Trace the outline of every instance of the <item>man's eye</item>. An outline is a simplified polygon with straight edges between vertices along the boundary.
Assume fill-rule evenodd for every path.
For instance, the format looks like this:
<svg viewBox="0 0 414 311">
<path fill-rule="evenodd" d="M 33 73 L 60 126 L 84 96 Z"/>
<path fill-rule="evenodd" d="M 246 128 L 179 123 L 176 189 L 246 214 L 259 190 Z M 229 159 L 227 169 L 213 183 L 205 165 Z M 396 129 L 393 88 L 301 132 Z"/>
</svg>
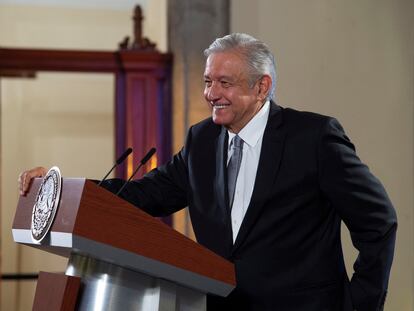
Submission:
<svg viewBox="0 0 414 311">
<path fill-rule="evenodd" d="M 227 88 L 231 86 L 232 84 L 230 82 L 226 81 L 221 81 L 221 85 L 225 88 Z"/>
<path fill-rule="evenodd" d="M 207 86 L 211 86 L 212 83 L 211 80 L 204 80 L 204 81 L 206 85 Z"/>
</svg>

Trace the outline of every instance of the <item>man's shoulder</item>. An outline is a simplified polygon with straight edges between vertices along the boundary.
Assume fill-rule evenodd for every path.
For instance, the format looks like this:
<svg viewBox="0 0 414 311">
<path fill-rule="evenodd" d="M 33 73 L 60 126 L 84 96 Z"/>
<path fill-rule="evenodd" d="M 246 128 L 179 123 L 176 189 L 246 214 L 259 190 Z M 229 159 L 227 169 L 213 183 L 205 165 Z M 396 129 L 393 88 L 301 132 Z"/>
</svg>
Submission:
<svg viewBox="0 0 414 311">
<path fill-rule="evenodd" d="M 322 132 L 320 131 L 333 121 L 337 123 L 336 119 L 330 116 L 325 115 L 313 112 L 305 111 L 301 111 L 290 108 L 282 108 L 283 119 L 283 123 L 287 131 L 291 133 L 302 133 L 306 135 L 318 135 Z"/>
<path fill-rule="evenodd" d="M 336 120 L 333 117 L 314 112 L 297 110 L 292 108 L 287 107 L 281 109 L 282 111 L 284 124 L 290 127 L 294 127 L 300 129 L 319 128 L 325 124 L 329 123 L 332 120 Z"/>
<path fill-rule="evenodd" d="M 332 117 L 325 115 L 313 112 L 306 111 L 302 111 L 291 108 L 283 108 L 283 112 L 284 118 L 287 121 L 311 123 L 318 123 L 318 124 L 327 122 L 328 120 L 332 119 Z"/>
</svg>

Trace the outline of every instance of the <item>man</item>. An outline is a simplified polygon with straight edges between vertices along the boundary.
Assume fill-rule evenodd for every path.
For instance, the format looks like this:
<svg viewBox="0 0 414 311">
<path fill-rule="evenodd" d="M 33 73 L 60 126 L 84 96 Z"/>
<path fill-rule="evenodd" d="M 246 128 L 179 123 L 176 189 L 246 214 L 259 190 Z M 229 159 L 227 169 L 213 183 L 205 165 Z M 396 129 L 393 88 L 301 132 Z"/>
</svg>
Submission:
<svg viewBox="0 0 414 311">
<path fill-rule="evenodd" d="M 215 40 L 205 52 L 207 59 L 204 76 L 205 82 L 204 96 L 212 111 L 212 117 L 190 127 L 184 148 L 169 163 L 152 171 L 126 188 L 123 197 L 155 216 L 167 215 L 188 206 L 198 242 L 233 262 L 236 269 L 237 288 L 226 298 L 208 297 L 208 310 L 285 310 L 289 311 L 356 310 L 382 310 L 385 298 L 393 255 L 397 223 L 395 212 L 381 184 L 358 159 L 353 146 L 336 119 L 311 113 L 282 108 L 271 101 L 275 88 L 275 68 L 273 56 L 265 44 L 246 34 L 233 34 Z M 340 239 L 340 224 L 342 219 L 348 225 L 354 246 L 359 250 L 351 282 L 346 274 Z M 21 174 L 19 180 L 22 193 L 26 192 L 32 177 L 45 175 L 45 168 L 37 168 Z M 116 191 L 123 182 L 115 179 L 104 184 L 109 190 Z"/>
</svg>

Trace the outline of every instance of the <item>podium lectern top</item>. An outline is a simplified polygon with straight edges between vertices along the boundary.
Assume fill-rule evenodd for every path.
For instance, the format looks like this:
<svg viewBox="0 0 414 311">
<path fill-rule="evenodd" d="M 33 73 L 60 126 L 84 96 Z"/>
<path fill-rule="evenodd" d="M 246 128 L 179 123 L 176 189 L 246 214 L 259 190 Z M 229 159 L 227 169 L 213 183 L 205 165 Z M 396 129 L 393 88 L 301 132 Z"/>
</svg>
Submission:
<svg viewBox="0 0 414 311">
<path fill-rule="evenodd" d="M 15 241 L 56 254 L 67 257 L 74 253 L 80 254 L 118 265 L 122 267 L 174 282 L 183 286 L 196 289 L 202 292 L 225 296 L 229 294 L 235 286 L 235 274 L 233 264 L 216 254 L 179 233 L 162 222 L 88 180 L 80 178 L 64 178 L 60 203 L 51 231 L 41 243 L 35 242 L 31 236 L 31 219 L 33 205 L 42 179 L 35 179 L 28 194 L 20 197 L 13 224 L 13 236 Z"/>
</svg>

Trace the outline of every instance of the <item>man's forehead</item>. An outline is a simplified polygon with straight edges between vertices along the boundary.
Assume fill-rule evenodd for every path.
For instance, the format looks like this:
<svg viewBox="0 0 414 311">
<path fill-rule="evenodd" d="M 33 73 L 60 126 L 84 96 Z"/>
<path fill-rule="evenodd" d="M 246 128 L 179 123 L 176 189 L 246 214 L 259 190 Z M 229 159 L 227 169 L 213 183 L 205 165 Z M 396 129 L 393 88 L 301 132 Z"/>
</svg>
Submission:
<svg viewBox="0 0 414 311">
<path fill-rule="evenodd" d="M 221 52 L 212 54 L 207 58 L 205 66 L 204 75 L 205 77 L 209 77 L 214 76 L 215 79 L 234 79 L 242 75 L 245 71 L 245 67 L 240 56 L 233 52 Z"/>
</svg>

